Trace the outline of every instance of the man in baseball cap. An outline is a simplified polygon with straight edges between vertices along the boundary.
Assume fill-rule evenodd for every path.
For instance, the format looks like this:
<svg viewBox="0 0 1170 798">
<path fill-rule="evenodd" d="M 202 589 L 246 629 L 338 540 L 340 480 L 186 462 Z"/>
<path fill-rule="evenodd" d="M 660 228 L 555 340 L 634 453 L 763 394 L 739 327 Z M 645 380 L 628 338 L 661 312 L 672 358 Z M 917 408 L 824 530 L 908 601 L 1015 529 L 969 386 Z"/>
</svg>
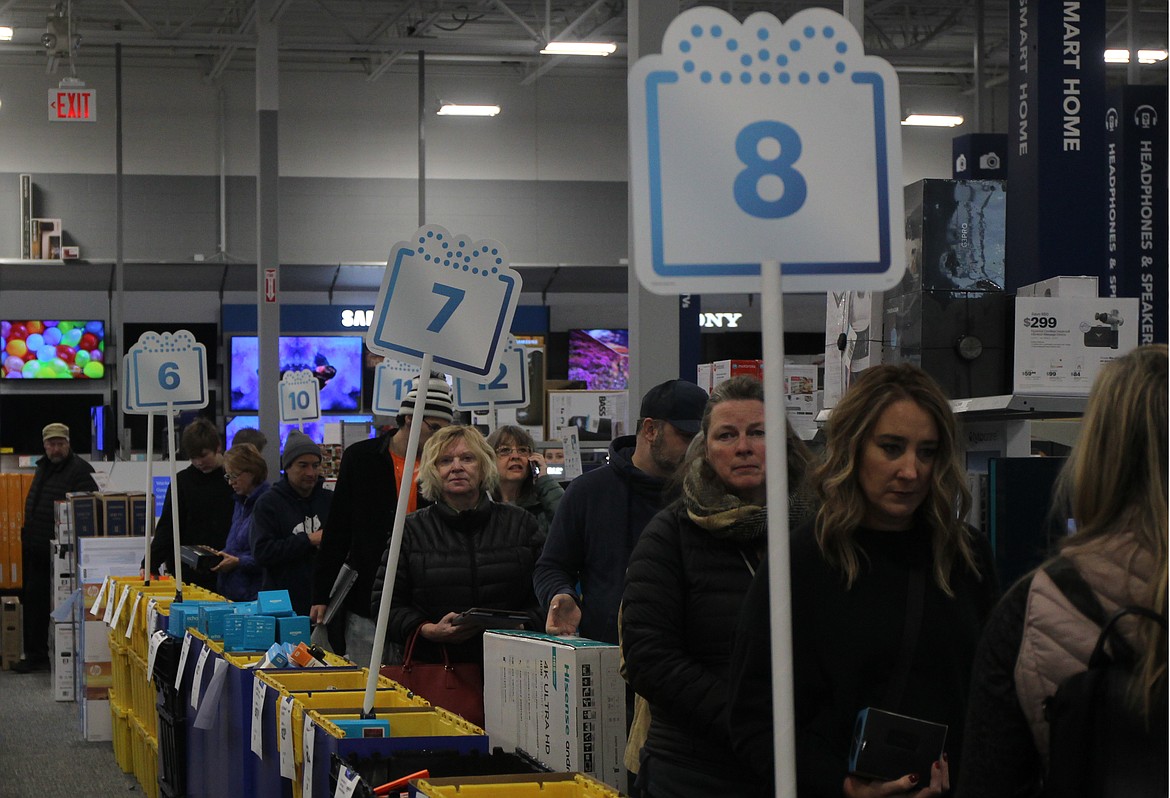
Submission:
<svg viewBox="0 0 1170 798">
<path fill-rule="evenodd" d="M 428 503 L 418 495 L 417 484 L 418 459 L 426 442 L 435 431 L 452 423 L 454 416 L 453 392 L 442 374 L 433 373 L 424 379 L 419 375 L 412 380 L 413 386 L 403 398 L 397 418 L 397 427 L 375 438 L 355 443 L 346 449 L 341 461 L 330 520 L 321 544 L 314 574 L 312 617 L 315 622 L 323 617 L 333 588 L 343 564 L 356 571 L 357 576 L 345 600 L 344 637 L 331 627 L 330 639 L 344 643 L 343 652 L 353 661 L 363 665 L 370 663 L 375 629 L 371 601 L 375 573 L 388 543 L 396 508 L 400 484 L 406 473 L 412 487 L 408 494 L 407 513 Z M 408 473 L 405 458 L 410 430 L 414 423 L 422 424 L 415 460 Z"/>
<path fill-rule="evenodd" d="M 53 422 L 43 427 L 42 436 L 45 456 L 39 459 L 26 502 L 23 527 L 21 531 L 23 580 L 23 614 L 24 658 L 12 665 L 12 670 L 18 674 L 49 669 L 49 603 L 51 574 L 50 541 L 53 535 L 54 501 L 64 499 L 66 492 L 97 490 L 93 467 L 71 451 L 69 427 L 63 423 Z"/>
</svg>

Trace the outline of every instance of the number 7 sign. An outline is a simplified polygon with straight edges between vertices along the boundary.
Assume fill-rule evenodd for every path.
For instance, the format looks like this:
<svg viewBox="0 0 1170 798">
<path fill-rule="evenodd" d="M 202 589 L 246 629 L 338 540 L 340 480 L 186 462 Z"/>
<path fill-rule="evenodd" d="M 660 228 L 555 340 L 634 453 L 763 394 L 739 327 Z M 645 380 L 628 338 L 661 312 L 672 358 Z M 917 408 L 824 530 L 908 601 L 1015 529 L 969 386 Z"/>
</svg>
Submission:
<svg viewBox="0 0 1170 798">
<path fill-rule="evenodd" d="M 369 349 L 392 358 L 419 360 L 426 354 L 432 354 L 434 363 L 445 370 L 477 379 L 493 373 L 504 338 L 509 330 L 522 287 L 520 275 L 510 268 L 504 247 L 493 240 L 472 241 L 467 235 L 454 235 L 436 224 L 419 228 L 411 239 L 394 245 L 366 338 Z"/>
</svg>

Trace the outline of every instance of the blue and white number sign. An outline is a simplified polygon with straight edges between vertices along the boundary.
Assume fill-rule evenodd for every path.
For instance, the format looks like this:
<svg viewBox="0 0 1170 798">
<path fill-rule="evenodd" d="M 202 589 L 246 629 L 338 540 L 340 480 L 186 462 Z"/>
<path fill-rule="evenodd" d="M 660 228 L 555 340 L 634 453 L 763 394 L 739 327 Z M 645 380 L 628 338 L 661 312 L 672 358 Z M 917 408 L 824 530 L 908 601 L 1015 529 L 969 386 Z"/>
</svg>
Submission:
<svg viewBox="0 0 1170 798">
<path fill-rule="evenodd" d="M 414 387 L 419 377 L 419 365 L 390 358 L 386 358 L 376 366 L 372 402 L 372 412 L 376 414 L 394 416 L 398 415 L 402 400 Z"/>
<path fill-rule="evenodd" d="M 370 349 L 386 356 L 420 361 L 424 354 L 432 354 L 434 363 L 444 370 L 479 379 L 494 373 L 498 353 L 508 332 L 523 284 L 519 274 L 511 269 L 503 245 L 491 240 L 474 241 L 467 235 L 454 235 L 436 224 L 420 227 L 411 239 L 394 245 L 365 340 Z"/>
<path fill-rule="evenodd" d="M 528 360 L 526 347 L 519 346 L 510 334 L 496 366 L 496 371 L 490 380 L 484 381 L 457 378 L 454 393 L 456 409 L 469 410 L 488 408 L 493 403 L 497 406 L 524 406 L 528 404 Z"/>
<path fill-rule="evenodd" d="M 628 89 L 634 246 L 637 274 L 644 287 L 656 293 L 759 292 L 761 261 L 780 261 L 785 291 L 822 291 L 833 287 L 882 289 L 898 282 L 904 270 L 899 86 L 894 69 L 883 59 L 866 56 L 855 28 L 838 13 L 819 7 L 798 12 L 782 25 L 771 13 L 754 13 L 742 23 L 723 10 L 700 6 L 682 13 L 667 27 L 661 53 L 640 59 L 630 71 Z"/>
<path fill-rule="evenodd" d="M 280 423 L 301 423 L 320 419 L 320 385 L 313 371 L 305 369 L 297 371 L 289 371 L 284 373 L 279 384 L 280 396 Z"/>
<path fill-rule="evenodd" d="M 134 408 L 140 413 L 167 408 L 200 409 L 208 404 L 206 349 L 189 331 L 179 330 L 173 333 L 145 332 L 128 352 L 126 359 L 126 381 L 130 395 L 123 406 Z"/>
</svg>

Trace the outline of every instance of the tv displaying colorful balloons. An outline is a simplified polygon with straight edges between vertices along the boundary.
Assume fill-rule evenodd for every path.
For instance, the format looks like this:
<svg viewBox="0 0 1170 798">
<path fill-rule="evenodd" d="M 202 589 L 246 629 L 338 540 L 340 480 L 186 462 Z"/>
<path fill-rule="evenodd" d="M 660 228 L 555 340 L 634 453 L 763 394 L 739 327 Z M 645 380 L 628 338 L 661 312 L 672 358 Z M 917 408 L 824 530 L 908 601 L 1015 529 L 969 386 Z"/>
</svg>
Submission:
<svg viewBox="0 0 1170 798">
<path fill-rule="evenodd" d="M 99 320 L 2 320 L 0 324 L 0 379 L 102 379 L 106 373 L 104 349 L 104 322 Z"/>
</svg>

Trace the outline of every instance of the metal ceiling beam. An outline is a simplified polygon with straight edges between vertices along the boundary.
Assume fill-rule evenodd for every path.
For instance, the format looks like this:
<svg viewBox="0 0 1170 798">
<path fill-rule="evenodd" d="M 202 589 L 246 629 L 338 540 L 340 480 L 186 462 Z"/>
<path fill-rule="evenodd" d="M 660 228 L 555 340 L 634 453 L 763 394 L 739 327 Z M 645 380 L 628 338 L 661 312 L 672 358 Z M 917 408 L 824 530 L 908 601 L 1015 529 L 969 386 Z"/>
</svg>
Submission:
<svg viewBox="0 0 1170 798">
<path fill-rule="evenodd" d="M 533 41 L 543 43 L 542 36 L 531 28 L 522 18 L 509 8 L 503 0 L 494 0 L 495 6 L 505 13 L 504 14 L 510 18 L 527 32 Z"/>
<path fill-rule="evenodd" d="M 143 26 L 156 35 L 162 35 L 157 27 L 144 16 L 127 0 L 119 0 L 120 5 L 129 12 L 131 16 Z"/>
</svg>

